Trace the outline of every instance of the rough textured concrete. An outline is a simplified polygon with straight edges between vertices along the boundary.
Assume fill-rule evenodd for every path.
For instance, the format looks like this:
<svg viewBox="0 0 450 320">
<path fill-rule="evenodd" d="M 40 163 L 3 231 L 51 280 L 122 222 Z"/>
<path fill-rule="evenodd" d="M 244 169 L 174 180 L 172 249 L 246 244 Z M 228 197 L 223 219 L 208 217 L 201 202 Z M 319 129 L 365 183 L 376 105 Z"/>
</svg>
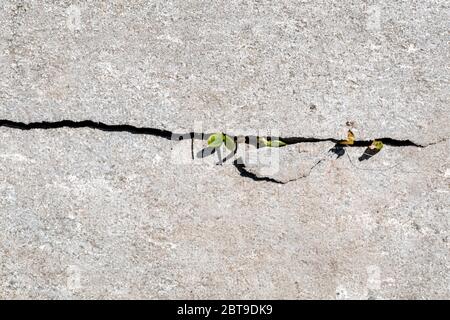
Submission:
<svg viewBox="0 0 450 320">
<path fill-rule="evenodd" d="M 87 119 L 113 123 L 127 123 L 144 126 L 189 130 L 195 121 L 202 121 L 204 126 L 223 130 L 232 129 L 260 130 L 266 128 L 281 129 L 282 135 L 339 138 L 349 121 L 359 128 L 362 139 L 385 137 L 408 139 L 425 144 L 449 137 L 448 86 L 448 1 L 425 0 L 388 2 L 382 1 L 217 1 L 158 1 L 117 1 L 105 3 L 70 1 L 1 1 L 0 6 L 0 96 L 2 100 L 0 118 L 12 118 L 19 121 L 59 120 L 64 119 L 80 120 Z"/>
<path fill-rule="evenodd" d="M 345 139 L 349 127 L 361 141 L 379 137 L 411 140 L 428 147 L 386 146 L 370 160 L 358 161 L 365 147 L 350 147 L 341 158 L 329 152 L 332 142 L 300 143 L 277 149 L 259 148 L 240 144 L 235 158 L 220 166 L 216 154 L 192 161 L 191 140 L 173 141 L 151 136 L 83 129 L 31 130 L 0 128 L 0 298 L 267 298 L 450 299 L 449 230 L 450 182 L 448 72 L 448 3 L 444 1 L 276 1 L 186 1 L 115 1 L 111 3 L 69 1 L 0 1 L 0 118 L 23 122 L 89 119 L 113 124 L 122 123 L 181 131 L 225 131 L 235 133 L 276 132 L 283 136 Z M 232 161 L 240 157 L 251 178 L 239 171 Z M 193 143 L 194 155 L 203 149 L 206 141 Z"/>
<path fill-rule="evenodd" d="M 1 129 L 0 236 L 1 269 L 0 296 L 4 297 L 76 298 L 346 298 L 449 298 L 448 275 L 449 233 L 449 175 L 448 142 L 424 148 L 385 148 L 376 162 L 356 163 L 362 148 L 348 150 L 350 158 L 331 159 L 314 169 L 309 176 L 283 185 L 267 182 L 257 182 L 241 176 L 232 165 L 215 166 L 202 163 L 174 163 L 172 153 L 180 144 L 151 137 L 83 130 L 50 130 L 25 132 Z M 285 165 L 281 154 L 280 167 Z"/>
<path fill-rule="evenodd" d="M 337 157 L 328 151 L 335 145 L 331 142 L 322 142 L 318 143 L 305 143 L 294 145 L 290 145 L 283 148 L 273 148 L 251 149 L 241 157 L 243 163 L 247 171 L 254 173 L 258 177 L 267 177 L 283 183 L 286 183 L 309 176 L 314 169 L 328 160 Z"/>
</svg>

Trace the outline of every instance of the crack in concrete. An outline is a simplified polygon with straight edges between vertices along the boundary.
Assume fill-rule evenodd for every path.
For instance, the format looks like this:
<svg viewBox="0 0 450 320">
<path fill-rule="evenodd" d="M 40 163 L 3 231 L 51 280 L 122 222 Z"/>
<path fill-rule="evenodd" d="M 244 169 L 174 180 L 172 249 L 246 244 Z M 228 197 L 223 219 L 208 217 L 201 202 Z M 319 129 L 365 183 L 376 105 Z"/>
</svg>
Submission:
<svg viewBox="0 0 450 320">
<path fill-rule="evenodd" d="M 240 176 L 244 177 L 249 178 L 255 181 L 262 181 L 275 183 L 280 184 L 284 184 L 287 182 L 283 182 L 269 177 L 261 177 L 245 169 L 246 167 L 242 162 L 242 157 L 238 159 L 234 160 L 233 164 L 240 174 Z"/>
<path fill-rule="evenodd" d="M 22 130 L 28 130 L 41 129 L 45 130 L 63 128 L 88 128 L 110 132 L 127 132 L 133 134 L 139 134 L 150 135 L 170 140 L 177 140 L 192 139 L 207 140 L 212 133 L 191 132 L 181 133 L 176 133 L 168 130 L 148 127 L 141 127 L 125 124 L 108 124 L 87 120 L 77 121 L 65 120 L 49 122 L 45 121 L 41 122 L 33 122 L 27 123 L 9 120 L 0 119 L 0 127 L 4 127 Z M 302 143 L 312 143 L 329 141 L 335 143 L 343 142 L 343 139 L 327 138 L 299 137 L 275 137 L 288 145 Z M 423 148 L 429 145 L 419 145 L 410 140 L 402 140 L 385 137 L 376 139 L 386 145 L 401 147 L 410 146 Z M 268 137 L 247 135 L 248 136 L 237 136 L 224 133 L 236 141 L 240 139 L 247 144 L 256 144 L 257 148 L 262 146 L 258 143 L 260 137 L 269 140 L 276 138 L 269 136 Z M 355 140 L 353 145 L 348 145 L 345 147 L 365 147 L 370 146 L 373 140 Z"/>
<path fill-rule="evenodd" d="M 233 164 L 239 172 L 242 177 L 250 178 L 251 179 L 255 181 L 262 181 L 275 183 L 280 184 L 285 184 L 305 178 L 309 176 L 314 168 L 324 161 L 327 158 L 322 158 L 312 165 L 307 174 L 284 181 L 283 181 L 273 178 L 265 176 L 259 176 L 256 174 L 247 170 L 245 165 L 243 163 L 242 158 L 237 158 L 233 163 Z"/>
<path fill-rule="evenodd" d="M 31 130 L 47 130 L 63 128 L 70 128 L 74 129 L 81 128 L 87 128 L 109 132 L 126 132 L 132 134 L 136 134 L 149 135 L 174 141 L 191 140 L 191 155 L 193 160 L 195 158 L 193 140 L 207 140 L 212 133 L 193 132 L 177 133 L 168 130 L 148 127 L 141 127 L 125 124 L 108 124 L 87 120 L 79 121 L 65 120 L 49 122 L 45 121 L 41 122 L 33 122 L 27 123 L 3 119 L 0 119 L 0 127 L 22 130 L 26 131 Z M 292 137 L 272 137 L 250 136 L 238 136 L 226 134 L 236 142 L 236 148 L 232 155 L 236 154 L 237 146 L 239 142 L 255 146 L 257 148 L 265 147 L 259 143 L 259 138 L 264 138 L 268 140 L 274 139 L 278 139 L 284 142 L 288 145 L 303 143 L 333 142 L 337 145 L 329 151 L 336 154 L 338 159 L 342 155 L 333 150 L 338 150 L 350 147 L 366 147 L 370 146 L 373 140 L 356 140 L 353 145 L 339 145 L 343 140 L 332 138 Z M 283 184 L 303 178 L 310 174 L 287 181 L 282 181 L 269 177 L 259 176 L 252 172 L 248 171 L 241 158 L 234 160 L 233 164 L 240 174 L 240 176 L 249 178 L 255 181 L 262 181 Z M 404 147 L 409 146 L 423 148 L 445 141 L 445 139 L 425 145 L 420 145 L 415 143 L 410 140 L 400 140 L 387 137 L 375 139 L 382 142 L 386 145 L 397 147 Z M 325 159 L 321 159 L 311 167 L 310 172 L 320 163 Z M 233 158 L 228 156 L 218 164 Z"/>
</svg>

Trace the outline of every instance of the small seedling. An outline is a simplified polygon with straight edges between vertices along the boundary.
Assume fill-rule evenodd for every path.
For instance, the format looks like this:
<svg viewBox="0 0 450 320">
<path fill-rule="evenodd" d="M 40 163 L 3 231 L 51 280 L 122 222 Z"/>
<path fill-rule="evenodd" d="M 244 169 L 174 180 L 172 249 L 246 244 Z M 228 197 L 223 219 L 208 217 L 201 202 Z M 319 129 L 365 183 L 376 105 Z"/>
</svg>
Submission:
<svg viewBox="0 0 450 320">
<path fill-rule="evenodd" d="M 370 146 L 369 147 L 370 149 L 375 150 L 378 152 L 382 149 L 384 145 L 382 141 L 374 140 Z"/>
<path fill-rule="evenodd" d="M 348 130 L 347 139 L 339 142 L 339 144 L 344 145 L 353 145 L 355 140 L 355 136 L 354 133 L 350 130 Z"/>
<path fill-rule="evenodd" d="M 333 148 L 332 148 L 328 151 L 331 152 L 337 155 L 337 159 L 338 159 L 345 154 L 345 146 L 352 145 L 353 145 L 355 141 L 355 137 L 354 133 L 350 130 L 348 130 L 347 137 L 347 139 L 345 140 L 338 141 Z"/>
<path fill-rule="evenodd" d="M 215 148 L 217 148 L 221 146 L 224 140 L 224 135 L 221 133 L 215 133 L 210 136 L 207 141 L 208 145 L 208 147 Z"/>
<path fill-rule="evenodd" d="M 237 145 L 232 137 L 222 133 L 215 133 L 210 135 L 207 141 L 208 146 L 205 150 L 209 150 L 210 154 L 211 154 L 217 151 L 217 155 L 219 160 L 218 164 L 221 164 L 232 158 L 236 154 L 237 150 Z M 224 144 L 227 149 L 232 152 L 222 160 L 221 146 Z"/>
<path fill-rule="evenodd" d="M 287 145 L 286 143 L 280 140 L 268 140 L 264 138 L 259 137 L 258 140 L 259 143 L 266 147 L 282 147 Z"/>
<path fill-rule="evenodd" d="M 368 146 L 361 157 L 359 157 L 359 161 L 367 160 L 369 159 L 378 153 L 382 149 L 384 145 L 382 141 L 377 140 L 373 140 L 373 141 L 370 146 Z"/>
<path fill-rule="evenodd" d="M 207 139 L 208 147 L 213 148 L 218 148 L 223 144 L 225 144 L 225 147 L 231 151 L 234 151 L 236 146 L 234 140 L 234 139 L 229 136 L 222 133 L 214 133 Z"/>
</svg>

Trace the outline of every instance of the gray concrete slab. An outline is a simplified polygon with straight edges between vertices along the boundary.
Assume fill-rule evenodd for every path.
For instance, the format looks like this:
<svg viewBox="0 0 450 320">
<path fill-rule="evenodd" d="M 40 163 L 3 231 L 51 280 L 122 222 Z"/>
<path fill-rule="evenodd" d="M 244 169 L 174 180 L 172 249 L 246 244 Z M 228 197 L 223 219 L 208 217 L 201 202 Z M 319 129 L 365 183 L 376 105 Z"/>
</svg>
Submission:
<svg viewBox="0 0 450 320">
<path fill-rule="evenodd" d="M 386 147 L 373 160 L 361 162 L 357 160 L 364 148 L 350 148 L 344 157 L 327 159 L 304 177 L 282 184 L 254 180 L 241 176 L 232 163 L 218 166 L 211 160 L 190 159 L 190 143 L 169 141 L 152 137 L 78 129 L 20 131 L 2 128 L 0 132 L 0 248 L 0 298 L 341 298 L 449 298 L 448 278 L 449 228 L 449 174 L 448 141 L 427 147 Z M 279 150 L 280 170 L 290 165 L 291 153 L 310 147 L 294 145 Z"/>
<path fill-rule="evenodd" d="M 372 1 L 212 1 L 175 1 L 117 1 L 110 3 L 60 1 L 3 1 L 0 5 L 0 119 L 7 118 L 19 121 L 92 120 L 115 124 L 122 123 L 173 130 L 191 130 L 195 122 L 201 122 L 204 127 L 225 131 L 235 130 L 248 131 L 266 129 L 280 130 L 283 136 L 339 138 L 346 132 L 346 122 L 357 128 L 362 139 L 386 137 L 411 140 L 425 145 L 449 137 L 448 52 L 448 2 L 435 0 L 398 2 Z"/>
<path fill-rule="evenodd" d="M 448 1 L 439 1 L 277 1 L 102 1 L 0 1 L 0 298 L 168 298 L 381 299 L 449 299 L 449 196 L 450 190 L 448 56 Z M 341 155 L 329 152 L 335 141 L 305 142 L 272 149 L 239 144 L 237 154 L 222 165 L 216 164 L 228 151 L 202 158 L 194 157 L 207 145 L 205 140 L 174 141 L 154 136 L 76 128 L 25 130 L 3 127 L 1 120 L 28 122 L 82 120 L 147 127 L 178 132 L 216 132 L 324 139 L 345 139 L 350 128 L 361 145 L 375 138 L 397 138 L 369 160 L 358 161 L 366 147 L 347 147 Z M 411 140 L 422 147 L 398 140 Z"/>
</svg>

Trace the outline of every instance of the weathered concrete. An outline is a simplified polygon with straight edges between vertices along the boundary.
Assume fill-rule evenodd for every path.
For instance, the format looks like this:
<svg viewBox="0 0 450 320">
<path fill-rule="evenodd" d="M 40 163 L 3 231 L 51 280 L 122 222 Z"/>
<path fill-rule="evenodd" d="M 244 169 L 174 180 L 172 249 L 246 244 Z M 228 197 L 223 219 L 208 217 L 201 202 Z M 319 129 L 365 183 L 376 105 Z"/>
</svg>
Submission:
<svg viewBox="0 0 450 320">
<path fill-rule="evenodd" d="M 249 130 L 276 129 L 286 136 L 325 137 L 339 138 L 346 130 L 346 123 L 351 122 L 358 128 L 362 139 L 385 137 L 408 139 L 425 144 L 449 137 L 448 86 L 448 2 L 443 0 L 389 2 L 379 1 L 240 1 L 226 0 L 210 2 L 178 0 L 165 1 L 116 1 L 112 4 L 107 3 L 63 1 L 2 1 L 0 5 L 0 117 L 21 121 L 59 120 L 63 119 L 82 120 L 87 119 L 113 123 L 125 123 L 176 130 L 190 130 L 196 120 L 208 128 Z"/>
<path fill-rule="evenodd" d="M 0 128 L 0 298 L 421 298 L 450 298 L 449 231 L 450 186 L 448 65 L 448 2 L 431 0 L 402 2 L 360 1 L 144 1 L 85 2 L 74 1 L 17 1 L 0 1 L 0 118 L 23 122 L 70 120 L 90 120 L 113 124 L 129 124 L 183 132 L 212 132 L 221 130 L 234 134 L 279 134 L 284 136 L 345 139 L 349 127 L 361 141 L 384 137 L 410 140 L 428 147 L 396 147 L 387 145 L 369 161 L 357 161 L 365 148 L 349 147 L 341 158 L 329 152 L 332 142 L 302 143 L 275 149 L 239 145 L 237 157 L 218 167 L 216 154 L 192 161 L 191 140 L 178 142 L 145 135 L 82 129 L 30 130 Z M 205 147 L 205 141 L 194 141 L 194 156 Z M 232 161 L 241 156 L 244 167 L 236 167 Z M 246 176 L 238 168 L 255 176 Z"/>
<path fill-rule="evenodd" d="M 267 177 L 273 179 L 277 182 L 286 183 L 307 177 L 315 169 L 326 161 L 337 157 L 329 151 L 335 144 L 331 142 L 321 142 L 319 143 L 303 143 L 294 145 L 290 145 L 283 148 L 274 148 L 252 149 L 250 150 L 240 158 L 247 171 L 254 173 L 258 177 Z"/>
<path fill-rule="evenodd" d="M 0 133 L 0 255 L 0 297 L 6 298 L 335 298 L 449 298 L 448 277 L 449 233 L 449 175 L 448 142 L 423 148 L 386 148 L 371 161 L 357 162 L 363 148 L 353 148 L 347 151 L 350 156 L 326 160 L 306 177 L 284 184 L 257 182 L 239 175 L 233 165 L 216 166 L 197 160 L 192 162 L 180 160 L 179 152 L 190 154 L 188 143 L 167 141 L 151 137 L 89 130 L 47 130 L 26 132 L 1 128 Z M 286 164 L 281 148 L 280 169 Z"/>
</svg>

